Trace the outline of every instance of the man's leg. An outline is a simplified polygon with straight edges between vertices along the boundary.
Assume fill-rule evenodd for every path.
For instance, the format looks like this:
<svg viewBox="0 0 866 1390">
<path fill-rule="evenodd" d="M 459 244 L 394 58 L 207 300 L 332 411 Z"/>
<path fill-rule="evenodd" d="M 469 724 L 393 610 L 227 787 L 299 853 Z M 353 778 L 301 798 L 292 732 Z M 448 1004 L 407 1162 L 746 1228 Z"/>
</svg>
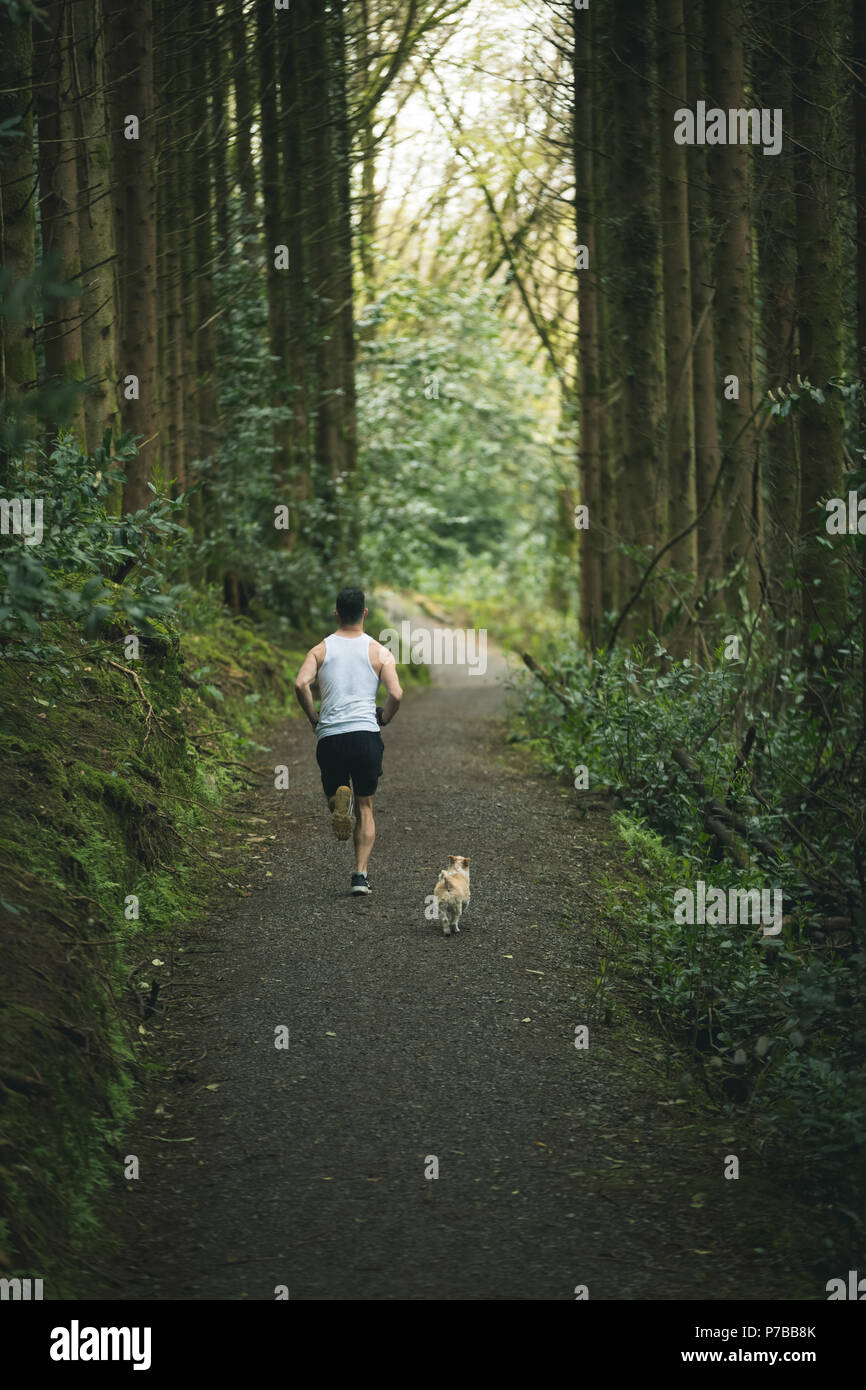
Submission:
<svg viewBox="0 0 866 1390">
<path fill-rule="evenodd" d="M 352 793 L 350 787 L 342 784 L 333 795 L 328 797 L 328 804 L 332 819 L 332 828 L 338 840 L 344 841 L 348 839 L 352 833 L 351 809 L 352 803 Z"/>
<path fill-rule="evenodd" d="M 375 825 L 373 813 L 373 797 L 355 795 L 355 826 L 354 835 L 355 857 L 355 872 L 366 874 L 368 863 L 375 839 Z"/>
<path fill-rule="evenodd" d="M 352 834 L 353 828 L 351 813 L 352 792 L 349 785 L 351 776 L 345 757 L 345 740 L 340 736 L 331 736 L 318 740 L 316 755 L 322 778 L 322 784 L 331 815 L 332 828 L 338 840 L 348 840 Z"/>
</svg>

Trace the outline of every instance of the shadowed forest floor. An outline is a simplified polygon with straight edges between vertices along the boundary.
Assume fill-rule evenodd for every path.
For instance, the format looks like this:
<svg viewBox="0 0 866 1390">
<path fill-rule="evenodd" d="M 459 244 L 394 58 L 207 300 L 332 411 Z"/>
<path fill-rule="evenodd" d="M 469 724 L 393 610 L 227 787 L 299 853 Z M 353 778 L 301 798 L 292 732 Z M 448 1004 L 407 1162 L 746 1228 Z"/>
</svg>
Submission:
<svg viewBox="0 0 866 1390">
<path fill-rule="evenodd" d="M 139 1181 L 118 1180 L 109 1218 L 124 1247 L 92 1294 L 111 1299 L 273 1299 L 280 1284 L 296 1299 L 573 1299 L 579 1284 L 595 1299 L 824 1298 L 818 1270 L 797 1253 L 815 1244 L 814 1213 L 799 1212 L 773 1187 L 772 1173 L 725 1118 L 675 1096 L 685 1065 L 649 1027 L 618 1008 L 610 1025 L 590 1022 L 589 1050 L 573 1046 L 598 971 L 602 878 L 614 871 L 618 853 L 603 810 L 578 818 L 573 797 L 505 740 L 505 664 L 491 652 L 486 677 L 440 667 L 431 689 L 410 693 L 387 731 L 369 899 L 349 896 L 350 848 L 332 838 L 307 721 L 289 720 L 270 736 L 267 763 L 289 765 L 291 789 L 250 793 L 245 820 L 247 898 L 226 897 L 197 929 L 186 931 L 154 1050 L 167 1070 L 154 1084 L 125 1147 L 142 1163 Z M 472 856 L 472 902 L 460 936 L 445 939 L 423 908 L 449 852 Z M 740 1181 L 723 1179 L 726 1154 L 740 1157 Z M 274 1048 L 274 1029 L 290 1028 L 289 1049 Z M 423 1176 L 430 1155 L 439 1158 L 439 1179 Z"/>
</svg>

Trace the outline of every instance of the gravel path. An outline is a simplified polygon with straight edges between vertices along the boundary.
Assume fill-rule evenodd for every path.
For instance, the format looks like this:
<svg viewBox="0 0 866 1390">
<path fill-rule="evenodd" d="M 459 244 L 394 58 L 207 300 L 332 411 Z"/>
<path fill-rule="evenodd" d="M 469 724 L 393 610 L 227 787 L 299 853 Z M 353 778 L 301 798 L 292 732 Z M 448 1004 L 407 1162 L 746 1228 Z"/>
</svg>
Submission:
<svg viewBox="0 0 866 1390">
<path fill-rule="evenodd" d="M 114 1217 L 127 1249 L 100 1287 L 102 1298 L 273 1299 L 280 1284 L 296 1299 L 574 1299 L 576 1285 L 587 1285 L 592 1299 L 763 1298 L 804 1296 L 773 1244 L 759 1189 L 722 1179 L 730 1122 L 709 1119 L 674 1098 L 683 1068 L 649 1029 L 626 1016 L 610 1027 L 591 1024 L 589 1051 L 573 1046 L 598 969 L 599 878 L 616 863 L 604 812 L 578 817 L 573 794 L 532 768 L 519 748 L 505 744 L 503 660 L 491 652 L 486 678 L 443 668 L 433 689 L 410 692 L 386 736 L 385 771 L 376 800 L 378 838 L 371 863 L 372 897 L 349 896 L 350 848 L 332 839 L 307 724 L 291 719 L 272 737 L 270 762 L 289 764 L 291 789 L 253 794 L 246 826 L 249 897 L 227 897 L 204 925 L 186 934 L 159 1046 L 174 1076 L 158 1082 L 125 1149 L 141 1157 L 141 1179 L 118 1184 Z M 461 935 L 445 939 L 423 909 L 449 851 L 472 857 L 472 901 Z M 290 1029 L 289 1049 L 275 1049 L 275 1028 Z M 440 1176 L 424 1178 L 434 1156 Z"/>
</svg>

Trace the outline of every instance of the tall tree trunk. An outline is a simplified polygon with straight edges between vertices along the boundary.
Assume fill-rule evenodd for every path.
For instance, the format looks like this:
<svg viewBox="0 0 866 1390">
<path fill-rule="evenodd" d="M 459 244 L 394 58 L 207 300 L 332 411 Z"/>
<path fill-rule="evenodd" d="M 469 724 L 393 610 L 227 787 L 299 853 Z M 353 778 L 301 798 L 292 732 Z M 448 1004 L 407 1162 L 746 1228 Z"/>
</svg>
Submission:
<svg viewBox="0 0 866 1390">
<path fill-rule="evenodd" d="M 376 169 L 376 149 L 374 137 L 374 109 L 368 109 L 363 114 L 357 134 L 359 162 L 361 167 L 358 241 L 365 303 L 370 304 L 375 300 L 376 263 L 374 249 L 379 209 L 375 183 Z M 372 77 L 370 46 L 372 37 L 374 52 L 378 46 L 376 35 L 372 33 L 368 1 L 361 0 L 357 41 L 359 65 L 365 81 Z M 371 338 L 376 330 L 372 322 L 363 329 L 364 338 Z"/>
<path fill-rule="evenodd" d="M 152 496 L 147 486 L 157 455 L 156 385 L 158 348 L 155 147 L 155 126 L 153 106 L 153 0 L 141 0 L 132 8 L 123 0 L 107 0 L 107 52 L 112 80 L 111 107 L 112 176 L 114 191 L 120 313 L 121 428 L 141 437 L 138 454 L 128 462 L 122 504 L 125 512 L 146 508 Z"/>
<path fill-rule="evenodd" d="M 620 535 L 621 493 L 625 491 L 622 470 L 622 432 L 621 395 L 625 367 L 622 338 L 617 330 L 619 303 L 615 288 L 617 274 L 616 185 L 613 161 L 606 157 L 605 140 L 614 123 L 612 67 L 609 39 L 604 30 L 605 11 L 595 10 L 592 20 L 593 61 L 590 74 L 593 133 L 600 143 L 594 150 L 593 168 L 594 222 L 596 229 L 594 283 L 597 291 L 599 352 L 599 396 L 597 431 L 601 501 L 600 549 L 602 613 L 614 615 L 630 593 L 615 546 Z"/>
<path fill-rule="evenodd" d="M 692 327 L 691 274 L 688 196 L 687 149 L 674 141 L 674 112 L 685 105 L 687 94 L 686 55 L 683 0 L 658 0 L 659 44 L 658 66 L 661 163 L 662 242 L 666 378 L 666 460 L 669 500 L 668 530 L 673 537 L 693 522 L 696 510 L 696 486 L 694 441 L 694 389 L 691 347 Z M 697 574 L 697 534 L 694 528 L 671 551 L 672 565 L 680 571 Z"/>
<path fill-rule="evenodd" d="M 31 82 L 32 54 L 32 21 L 28 18 L 15 25 L 5 14 L 0 20 L 0 119 L 17 122 L 11 135 L 0 144 L 0 259 L 18 281 L 34 273 L 36 186 L 33 151 L 33 112 Z M 0 323 L 0 392 L 4 398 L 13 398 L 33 389 L 36 385 L 35 324 L 31 314 L 27 311 L 21 321 L 5 316 Z"/>
<path fill-rule="evenodd" d="M 335 310 L 338 323 L 338 389 L 340 394 L 342 447 L 340 460 L 348 490 L 347 499 L 354 513 L 353 499 L 356 486 L 357 442 L 357 416 L 355 370 L 356 359 L 353 274 L 353 235 L 351 215 L 351 145 L 346 94 L 347 74 L 345 27 L 345 0 L 333 0 L 333 17 L 330 29 L 332 70 L 334 75 L 332 104 L 334 131 L 336 223 L 335 260 L 335 278 L 337 293 Z M 351 529 L 353 539 L 358 535 L 354 519 Z"/>
<path fill-rule="evenodd" d="M 688 193 L 690 222 L 690 246 L 693 352 L 692 358 L 695 444 L 696 504 L 699 515 L 697 538 L 699 587 L 704 589 L 708 580 L 719 577 L 722 572 L 722 512 L 719 500 L 710 503 L 710 496 L 720 465 L 718 410 L 719 395 L 715 359 L 713 302 L 715 293 L 714 247 L 711 231 L 709 163 L 710 153 L 704 146 L 687 146 Z M 689 36 L 687 57 L 688 107 L 694 111 L 697 101 L 706 99 L 704 9 L 703 0 L 687 0 L 687 24 Z M 703 613 L 711 611 L 712 603 L 705 603 Z"/>
<path fill-rule="evenodd" d="M 278 113 L 277 60 L 280 30 L 287 16 L 275 13 L 271 0 L 257 0 L 257 42 L 259 65 L 261 128 L 261 182 L 264 207 L 264 243 L 268 312 L 270 398 L 272 408 L 283 411 L 287 402 L 287 307 L 291 261 L 286 265 L 278 262 L 278 247 L 288 247 L 284 210 L 283 177 L 280 155 L 281 145 Z M 289 505 L 291 487 L 289 455 L 291 430 L 288 419 L 276 417 L 273 427 L 273 469 L 275 497 Z M 274 531 L 274 539 L 287 539 L 287 533 Z"/>
<path fill-rule="evenodd" d="M 344 103 L 344 87 L 342 13 L 339 4 L 327 13 L 315 0 L 302 0 L 300 23 L 308 25 L 309 61 L 304 74 L 304 104 L 311 134 L 311 152 L 306 245 L 312 300 L 315 310 L 315 451 L 318 486 L 336 516 L 331 557 L 336 559 L 344 553 L 348 535 L 342 493 L 353 478 L 355 463 L 353 357 L 351 325 L 352 303 L 348 190 L 348 150 Z"/>
<path fill-rule="evenodd" d="M 725 518 L 723 562 L 727 573 L 742 563 L 745 570 L 745 591 L 750 608 L 756 605 L 759 595 L 758 547 L 760 543 L 760 485 L 756 423 L 749 421 L 755 409 L 754 372 L 754 299 L 750 197 L 751 147 L 726 143 L 708 149 L 708 165 L 716 196 L 715 211 L 717 224 L 715 320 L 716 336 L 716 368 L 721 377 L 717 389 L 722 398 L 722 441 L 728 457 L 721 494 Z M 707 0 L 706 30 L 709 59 L 709 105 L 724 111 L 750 107 L 745 94 L 744 37 L 747 25 L 746 0 L 720 4 Z M 729 609 L 737 610 L 736 589 L 729 595 Z"/>
<path fill-rule="evenodd" d="M 861 382 L 866 383 L 866 6 L 854 0 L 853 7 L 853 52 L 854 64 L 853 105 L 853 125 L 855 152 L 856 246 L 856 276 L 857 298 L 856 337 L 858 375 Z M 866 728 L 866 556 L 860 551 L 861 636 L 862 650 L 861 658 L 862 718 Z M 866 387 L 860 397 L 860 444 L 866 443 Z"/>
<path fill-rule="evenodd" d="M 240 223 L 244 257 L 251 263 L 257 262 L 260 249 L 260 239 L 257 235 L 256 178 L 252 146 L 252 126 L 255 102 L 251 77 L 252 69 L 247 32 L 247 23 L 243 6 L 233 1 L 229 6 L 230 40 L 233 58 L 235 119 L 235 174 L 241 190 L 241 218 Z"/>
<path fill-rule="evenodd" d="M 178 34 L 178 89 L 182 99 L 177 123 L 180 143 L 177 168 L 179 181 L 176 220 L 181 231 L 179 245 L 182 321 L 182 376 L 183 450 L 187 488 L 193 488 L 202 478 L 200 465 L 206 453 L 202 403 L 198 387 L 198 363 L 199 299 L 196 282 L 200 270 L 196 248 L 196 182 L 195 165 L 199 155 L 198 142 L 202 133 L 195 120 L 195 91 L 200 78 L 199 52 L 195 32 L 196 0 L 190 0 Z M 190 494 L 189 522 L 196 539 L 202 543 L 206 533 L 206 516 L 203 492 L 200 486 Z M 205 575 L 202 566 L 197 562 L 190 568 L 190 579 L 200 582 Z"/>
<path fill-rule="evenodd" d="M 77 106 L 81 180 L 79 214 L 79 230 L 84 292 L 81 302 L 83 358 L 89 389 L 84 405 L 87 448 L 91 452 L 100 445 L 106 429 L 116 430 L 119 408 L 117 386 L 117 316 L 114 231 L 112 213 L 109 130 L 106 97 L 105 37 L 102 0 L 81 0 L 74 11 L 76 31 L 76 58 L 81 85 L 81 98 Z"/>
<path fill-rule="evenodd" d="M 212 458 L 219 443 L 219 418 L 216 353 L 215 303 L 213 281 L 215 259 L 213 219 L 211 129 L 207 86 L 209 65 L 199 68 L 197 81 L 191 92 L 191 121 L 196 134 L 194 151 L 192 201 L 196 273 L 194 281 L 196 298 L 195 315 L 196 388 L 199 405 L 199 446 L 204 459 Z M 192 0 L 191 19 L 193 53 L 199 54 L 204 46 L 212 48 L 217 44 L 211 26 L 209 0 Z"/>
<path fill-rule="evenodd" d="M 290 511 L 290 529 L 285 534 L 288 547 L 292 549 L 297 542 L 303 507 L 312 494 L 311 457 L 308 397 L 312 338 L 307 309 L 305 229 L 308 195 L 309 135 L 306 130 L 301 80 L 306 35 L 301 23 L 302 16 L 296 5 L 282 26 L 280 75 L 281 121 L 286 204 L 285 211 L 286 236 L 289 251 L 287 325 L 287 373 L 291 416 L 287 438 L 291 485 L 289 501 Z"/>
<path fill-rule="evenodd" d="M 615 331 L 621 338 L 615 349 L 623 368 L 620 400 L 621 436 L 620 535 L 641 553 L 640 562 L 624 561 L 621 571 L 621 600 L 630 597 L 661 537 L 666 498 L 661 431 L 662 400 L 658 172 L 653 51 L 654 7 L 637 0 L 621 0 L 613 16 L 615 142 L 614 213 L 616 219 L 617 305 Z M 642 601 L 632 609 L 626 631 L 636 638 L 644 638 L 649 627 L 657 627 L 659 612 L 646 589 Z"/>
<path fill-rule="evenodd" d="M 827 396 L 822 404 L 805 398 L 800 409 L 800 438 L 803 462 L 801 481 L 801 533 L 805 542 L 802 568 L 804 648 L 813 654 L 816 641 L 823 643 L 838 620 L 844 595 L 844 570 L 838 548 L 827 546 L 825 498 L 840 494 L 843 471 L 843 425 L 841 403 L 835 391 L 825 391 L 828 381 L 841 372 L 841 260 L 837 205 L 838 199 L 837 173 L 831 156 L 838 148 L 834 43 L 835 29 L 835 0 L 814 0 L 796 12 L 792 39 L 794 104 L 796 222 L 798 246 L 798 318 L 801 374 Z"/>
<path fill-rule="evenodd" d="M 160 439 L 163 443 L 162 458 L 168 465 L 168 477 L 173 477 L 170 448 L 171 428 L 171 405 L 169 397 L 169 314 L 170 292 L 168 281 L 168 241 L 174 213 L 168 193 L 168 174 L 167 141 L 161 139 L 156 171 L 157 244 L 157 304 L 158 360 L 155 393 L 155 406 Z M 171 45 L 166 42 L 166 0 L 154 0 L 154 108 L 159 114 L 160 125 L 164 131 L 171 128 L 168 70 Z"/>
<path fill-rule="evenodd" d="M 168 476 L 174 479 L 176 496 L 184 492 L 187 480 L 185 456 L 186 445 L 184 419 L 184 309 L 182 253 L 183 227 L 180 216 L 184 194 L 182 145 L 183 139 L 183 119 L 177 100 L 179 77 L 183 70 L 179 61 L 175 36 L 164 12 L 161 38 L 164 49 L 164 88 L 160 94 L 162 109 L 171 116 L 171 135 L 163 143 L 160 160 L 160 187 L 164 208 L 164 237 L 161 253 L 165 347 L 164 394 L 167 422 Z"/>
<path fill-rule="evenodd" d="M 793 143 L 789 135 L 778 155 L 762 159 L 760 193 L 756 221 L 759 260 L 764 391 L 790 385 L 795 374 L 796 321 L 797 236 L 793 184 Z M 799 441 L 796 414 L 792 411 L 786 419 L 774 419 L 767 430 L 766 453 L 769 505 L 767 519 L 767 557 L 771 599 L 775 614 L 788 622 L 794 614 L 795 589 L 787 580 L 799 531 L 800 511 Z M 756 58 L 755 99 L 759 108 L 781 109 L 785 115 L 792 111 L 790 0 L 767 0 L 761 11 L 763 30 Z"/>
<path fill-rule="evenodd" d="M 225 98 L 226 84 L 224 80 L 225 62 L 225 36 L 227 17 L 222 8 L 217 7 L 215 23 L 212 27 L 208 51 L 209 88 L 210 92 L 210 144 L 213 184 L 216 235 L 215 267 L 225 268 L 229 261 L 230 230 L 229 225 L 229 183 L 226 153 L 228 133 L 228 114 Z"/>
<path fill-rule="evenodd" d="M 221 85 L 221 46 L 219 17 L 212 21 L 210 0 L 194 0 L 193 13 L 194 40 L 198 51 L 205 47 L 209 56 L 194 93 L 193 120 L 198 132 L 193 194 L 194 210 L 196 276 L 196 369 L 201 445 L 208 464 L 207 483 L 201 495 L 208 534 L 221 535 L 224 529 L 224 500 L 221 488 L 212 486 L 210 470 L 218 453 L 220 438 L 220 418 L 214 276 L 218 258 L 215 225 L 219 224 L 220 210 L 214 172 L 220 161 L 220 154 L 216 147 L 211 96 Z M 213 558 L 207 563 L 206 576 L 210 582 L 222 582 L 222 571 Z"/>
<path fill-rule="evenodd" d="M 585 641 L 593 648 L 600 641 L 603 612 L 601 551 L 602 547 L 601 419 L 598 267 L 596 263 L 598 240 L 596 235 L 595 156 L 598 134 L 593 118 L 592 70 L 595 62 L 592 32 L 592 10 L 573 12 L 572 77 L 573 122 L 572 137 L 575 186 L 575 219 L 577 244 L 587 248 L 588 265 L 577 268 L 578 324 L 577 356 L 578 362 L 580 502 L 588 508 L 588 526 L 578 530 L 580 563 L 580 628 Z"/>
<path fill-rule="evenodd" d="M 54 261 L 54 276 L 66 285 L 80 281 L 78 162 L 76 152 L 76 124 L 78 100 L 71 53 L 70 0 L 53 0 L 49 7 L 49 27 L 46 34 L 35 42 L 33 83 L 38 121 L 40 210 L 43 256 Z M 84 372 L 80 298 L 54 297 L 46 301 L 43 325 L 46 381 L 83 380 Z M 70 422 L 81 444 L 85 443 L 83 396 Z M 51 422 L 49 440 L 56 436 L 55 422 Z"/>
</svg>

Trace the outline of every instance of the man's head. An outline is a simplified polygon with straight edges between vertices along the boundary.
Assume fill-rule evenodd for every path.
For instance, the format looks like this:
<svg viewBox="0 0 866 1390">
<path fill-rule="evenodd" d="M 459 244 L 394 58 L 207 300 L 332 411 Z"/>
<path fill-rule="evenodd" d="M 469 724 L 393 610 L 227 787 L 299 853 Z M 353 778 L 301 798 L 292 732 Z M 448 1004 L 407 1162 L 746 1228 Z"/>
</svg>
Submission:
<svg viewBox="0 0 866 1390">
<path fill-rule="evenodd" d="M 367 611 L 365 604 L 365 596 L 362 589 L 351 587 L 344 587 L 339 593 L 336 600 L 336 614 L 342 626 L 353 626 L 361 622 Z"/>
</svg>

